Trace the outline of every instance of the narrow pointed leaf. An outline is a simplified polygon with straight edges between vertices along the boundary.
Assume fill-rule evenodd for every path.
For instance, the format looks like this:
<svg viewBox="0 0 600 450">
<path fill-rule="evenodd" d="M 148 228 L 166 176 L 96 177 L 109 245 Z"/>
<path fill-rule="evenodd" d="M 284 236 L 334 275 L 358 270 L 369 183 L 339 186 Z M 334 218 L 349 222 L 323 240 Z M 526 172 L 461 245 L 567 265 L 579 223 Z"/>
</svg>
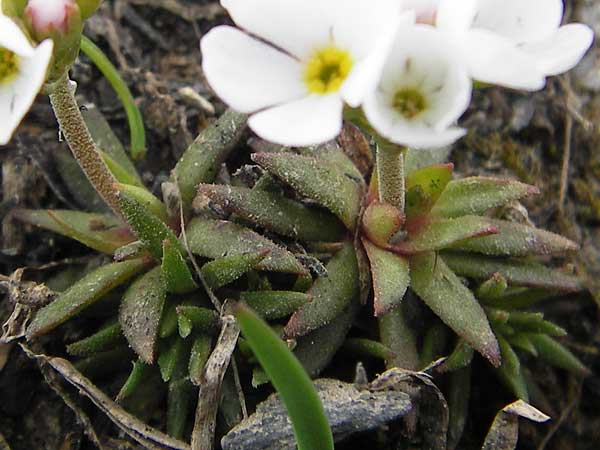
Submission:
<svg viewBox="0 0 600 450">
<path fill-rule="evenodd" d="M 511 336 L 507 336 L 507 339 L 511 345 L 515 348 L 521 349 L 526 352 L 535 357 L 539 356 L 537 350 L 530 339 L 528 338 L 527 334 L 519 333 L 521 334 L 516 334 Z"/>
<path fill-rule="evenodd" d="M 480 215 L 493 208 L 505 205 L 512 201 L 540 193 L 536 187 L 524 184 L 516 181 L 482 177 L 471 177 L 452 181 L 448 184 L 431 211 L 432 215 L 443 217 L 459 217 L 465 215 Z"/>
<path fill-rule="evenodd" d="M 142 361 L 152 365 L 155 358 L 155 349 L 159 331 L 159 326 L 166 295 L 165 284 L 160 267 L 156 267 L 136 280 L 128 289 L 123 297 L 119 312 L 119 320 L 123 333 L 132 349 L 138 354 Z"/>
<path fill-rule="evenodd" d="M 193 387 L 189 380 L 184 378 L 180 378 L 175 380 L 171 380 L 169 384 L 167 400 L 167 424 L 166 429 L 168 435 L 176 439 L 183 439 L 187 423 L 191 410 L 191 401 L 193 397 Z"/>
<path fill-rule="evenodd" d="M 145 189 L 145 188 L 138 175 L 137 172 L 133 173 L 130 172 L 122 166 L 114 159 L 108 154 L 101 150 L 99 152 L 104 162 L 114 177 L 119 183 L 123 183 L 128 185 L 135 186 L 140 188 Z"/>
<path fill-rule="evenodd" d="M 544 320 L 544 317 L 542 313 L 538 313 L 519 311 L 511 311 L 509 315 L 507 324 L 518 330 L 544 334 L 555 337 L 563 337 L 567 335 L 567 331 L 551 322 Z"/>
<path fill-rule="evenodd" d="M 303 292 L 283 291 L 246 291 L 240 293 L 240 300 L 244 302 L 249 306 L 260 316 L 266 320 L 277 320 L 287 317 L 312 300 L 312 296 Z"/>
<path fill-rule="evenodd" d="M 151 370 L 151 366 L 138 360 L 133 362 L 133 366 L 130 374 L 116 397 L 116 402 L 119 403 L 131 396 L 140 386 L 144 380 L 148 377 Z"/>
<path fill-rule="evenodd" d="M 67 346 L 67 351 L 70 355 L 77 356 L 88 356 L 94 353 L 110 350 L 125 342 L 118 322 L 100 329 L 99 331 L 88 337 L 73 343 Z"/>
<path fill-rule="evenodd" d="M 178 294 L 182 294 L 190 292 L 196 289 L 197 285 L 194 280 L 188 265 L 180 251 L 176 248 L 170 240 L 163 241 L 163 253 L 161 265 L 162 272 L 165 282 L 167 291 Z"/>
<path fill-rule="evenodd" d="M 151 193 L 144 187 L 135 186 L 123 183 L 118 183 L 116 187 L 119 191 L 141 204 L 142 206 L 161 220 L 166 223 L 169 219 L 166 207 L 162 201 L 161 201 Z"/>
<path fill-rule="evenodd" d="M 255 232 L 232 222 L 209 219 L 198 217 L 190 222 L 187 229 L 187 237 L 189 246 L 192 252 L 204 257 L 215 259 L 227 256 L 240 255 L 254 252 L 269 251 L 268 255 L 256 266 L 260 270 L 291 273 L 306 275 L 308 271 L 291 253 Z"/>
<path fill-rule="evenodd" d="M 207 197 L 213 202 L 226 211 L 234 213 L 242 219 L 278 234 L 303 241 L 340 241 L 344 234 L 344 228 L 337 218 L 326 211 L 308 207 L 299 202 L 288 199 L 275 192 L 237 187 L 201 184 L 198 188 L 198 193 Z"/>
<path fill-rule="evenodd" d="M 180 335 L 183 338 L 187 338 L 193 329 L 199 333 L 208 334 L 213 334 L 218 331 L 219 317 L 216 311 L 210 309 L 193 306 L 181 305 L 176 308 L 178 316 L 178 323 Z"/>
<path fill-rule="evenodd" d="M 113 254 L 115 250 L 132 242 L 135 238 L 124 224 L 111 215 L 64 210 L 37 210 L 19 209 L 14 212 L 14 217 L 23 222 L 47 229 L 76 240 L 89 247 L 102 253 Z"/>
<path fill-rule="evenodd" d="M 432 253 L 427 253 L 411 258 L 411 287 L 417 294 L 436 314 L 447 325 L 463 338 L 494 365 L 498 366 L 500 362 L 498 343 L 491 329 L 485 313 L 471 292 L 458 278 L 446 264 L 443 258 Z"/>
<path fill-rule="evenodd" d="M 269 255 L 269 250 L 262 250 L 262 251 L 239 254 L 232 255 L 219 258 L 205 264 L 200 271 L 207 284 L 213 289 L 217 289 L 233 282 L 238 279 L 251 270 L 259 268 L 260 263 Z"/>
<path fill-rule="evenodd" d="M 119 199 L 121 207 L 127 221 L 134 231 L 139 239 L 157 261 L 161 261 L 163 250 L 163 242 L 166 240 L 170 241 L 172 245 L 180 251 L 183 252 L 181 245 L 173 231 L 158 217 L 152 213 L 137 200 L 124 193 L 120 193 Z"/>
<path fill-rule="evenodd" d="M 539 264 L 531 262 L 475 255 L 471 253 L 449 252 L 443 252 L 443 257 L 451 269 L 459 275 L 479 279 L 487 279 L 497 273 L 503 276 L 510 284 L 568 292 L 576 292 L 584 288 L 582 282 L 578 277 L 545 267 Z"/>
<path fill-rule="evenodd" d="M 406 179 L 406 187 L 407 191 L 417 186 L 434 202 L 436 202 L 452 178 L 454 165 L 450 163 L 448 164 L 442 164 L 425 167 L 409 174 Z"/>
<path fill-rule="evenodd" d="M 342 149 L 336 142 L 331 141 L 326 143 L 315 146 L 301 148 L 298 150 L 301 155 L 313 157 L 326 162 L 334 166 L 338 167 L 341 172 L 360 183 L 364 183 L 361 172 L 350 157 Z"/>
<path fill-rule="evenodd" d="M 361 183 L 349 177 L 334 164 L 314 158 L 289 154 L 274 154 L 260 153 L 252 155 L 253 160 L 281 180 L 292 187 L 300 194 L 314 201 L 333 212 L 345 225 L 349 230 L 354 230 L 361 206 Z"/>
<path fill-rule="evenodd" d="M 548 363 L 554 366 L 585 375 L 589 375 L 590 371 L 571 351 L 551 337 L 544 334 L 532 334 L 526 334 L 527 337 L 533 344 L 538 353 L 539 357 Z"/>
<path fill-rule="evenodd" d="M 470 365 L 474 355 L 474 350 L 464 339 L 460 338 L 457 343 L 453 351 L 439 368 L 439 372 L 448 372 L 460 370 Z"/>
<path fill-rule="evenodd" d="M 258 316 L 245 306 L 237 304 L 234 311 L 237 321 L 253 352 L 278 392 L 279 396 L 286 408 L 293 426 L 299 450 L 333 450 L 334 446 L 332 433 L 322 404 L 312 382 L 299 362 L 287 347 L 285 343 Z"/>
<path fill-rule="evenodd" d="M 187 361 L 185 361 L 186 353 L 186 347 L 183 340 L 178 338 L 173 338 L 166 349 L 159 356 L 157 361 L 163 381 L 168 382 L 172 379 L 183 376 L 183 370 L 187 365 Z"/>
<path fill-rule="evenodd" d="M 177 164 L 173 172 L 173 181 L 177 181 L 183 202 L 187 210 L 196 194 L 196 187 L 201 183 L 210 183 L 214 180 L 222 164 L 237 144 L 246 128 L 247 116 L 228 109 L 216 122 L 203 131 L 189 148 L 185 152 Z"/>
<path fill-rule="evenodd" d="M 490 219 L 493 226 L 498 229 L 498 234 L 471 239 L 457 244 L 452 247 L 458 250 L 481 253 L 493 256 L 519 256 L 560 254 L 569 251 L 574 251 L 580 248 L 577 244 L 559 235 L 543 230 L 517 223 Z"/>
<path fill-rule="evenodd" d="M 53 302 L 38 311 L 34 319 L 27 329 L 27 338 L 29 339 L 46 333 L 60 325 L 97 301 L 113 289 L 127 281 L 145 268 L 148 262 L 142 259 L 136 259 L 123 262 L 107 264 L 89 273 L 56 298 Z"/>
<path fill-rule="evenodd" d="M 351 338 L 346 341 L 343 347 L 343 350 L 349 353 L 354 357 L 360 358 L 365 357 L 377 358 L 386 361 L 391 361 L 396 355 L 387 347 L 380 342 L 361 338 Z"/>
<path fill-rule="evenodd" d="M 373 283 L 375 316 L 380 316 L 385 314 L 400 304 L 410 283 L 409 266 L 408 260 L 378 247 L 363 238 L 363 244 L 369 258 Z"/>
<path fill-rule="evenodd" d="M 529 396 L 527 385 L 518 356 L 507 342 L 503 341 L 501 347 L 502 365 L 494 370 L 496 374 L 510 391 L 518 398 L 528 402 Z"/>
<path fill-rule="evenodd" d="M 327 265 L 327 276 L 318 278 L 308 292 L 313 298 L 311 302 L 305 305 L 292 316 L 285 328 L 285 336 L 290 337 L 302 336 L 327 324 L 340 314 L 356 299 L 359 294 L 358 269 L 355 251 L 351 243 L 346 243 L 343 249 L 338 252 Z"/>
<path fill-rule="evenodd" d="M 497 233 L 499 229 L 487 218 L 475 216 L 465 216 L 454 219 L 444 219 L 436 220 L 428 224 L 421 230 L 410 235 L 408 240 L 390 247 L 403 254 L 410 254 L 443 249 L 449 247 L 465 240 L 474 238 L 480 236 L 485 236 Z"/>
</svg>

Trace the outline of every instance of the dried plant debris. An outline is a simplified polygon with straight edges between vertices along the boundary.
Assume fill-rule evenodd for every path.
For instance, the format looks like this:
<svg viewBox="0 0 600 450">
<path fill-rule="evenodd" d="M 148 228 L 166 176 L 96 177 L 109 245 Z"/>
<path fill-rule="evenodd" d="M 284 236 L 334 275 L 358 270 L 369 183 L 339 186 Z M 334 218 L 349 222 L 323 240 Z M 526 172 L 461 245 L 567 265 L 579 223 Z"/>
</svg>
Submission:
<svg viewBox="0 0 600 450">
<path fill-rule="evenodd" d="M 362 389 L 353 384 L 331 379 L 320 379 L 315 381 L 315 386 L 322 402 L 336 441 L 340 441 L 354 433 L 372 429 L 402 417 L 411 410 L 411 401 L 406 393 L 393 390 L 374 391 L 368 388 Z M 258 405 L 256 412 L 230 431 L 220 442 L 224 450 L 292 450 L 296 448 L 293 431 L 284 407 L 277 395 L 273 394 L 264 402 Z"/>
</svg>

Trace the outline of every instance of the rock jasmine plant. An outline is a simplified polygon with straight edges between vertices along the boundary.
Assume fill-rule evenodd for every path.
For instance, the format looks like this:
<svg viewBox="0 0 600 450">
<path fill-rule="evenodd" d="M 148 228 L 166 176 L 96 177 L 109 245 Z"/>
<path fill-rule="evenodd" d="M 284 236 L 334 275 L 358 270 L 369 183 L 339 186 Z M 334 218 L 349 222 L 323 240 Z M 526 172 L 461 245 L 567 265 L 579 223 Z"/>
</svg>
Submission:
<svg viewBox="0 0 600 450">
<path fill-rule="evenodd" d="M 463 431 L 472 359 L 479 353 L 513 397 L 528 401 L 528 386 L 534 383 L 524 365 L 533 358 L 582 375 L 588 370 L 558 339 L 566 332 L 530 307 L 543 300 L 583 289 L 577 276 L 545 265 L 548 257 L 578 250 L 570 240 L 512 218 L 511 210 L 518 201 L 538 194 L 538 188 L 514 180 L 455 176 L 452 165 L 430 149 L 451 145 L 468 131 L 456 124 L 469 105 L 474 82 L 528 90 L 543 89 L 546 78 L 572 69 L 591 45 L 592 31 L 582 24 L 561 25 L 564 4 L 559 0 L 514 1 L 500 0 L 220 0 L 236 26 L 217 26 L 201 39 L 202 67 L 209 85 L 231 108 L 201 133 L 178 161 L 160 199 L 149 191 L 103 118 L 92 111 L 80 112 L 68 72 L 81 47 L 123 91 L 117 73 L 82 36 L 83 22 L 101 2 L 80 0 L 3 0 L 0 24 L 0 144 L 7 143 L 40 90 L 48 94 L 61 131 L 87 179 L 113 211 L 112 215 L 62 210 L 16 210 L 16 219 L 66 235 L 114 259 L 89 272 L 44 306 L 13 315 L 10 329 L 22 330 L 2 339 L 24 338 L 31 345 L 44 336 L 91 321 L 79 319 L 89 311 L 103 310 L 104 322 L 78 333 L 88 336 L 66 346 L 66 353 L 77 362 L 37 355 L 111 414 L 111 419 L 140 444 L 186 449 L 212 449 L 216 432 L 224 449 L 295 448 L 291 428 L 272 440 L 244 427 L 266 409 L 265 405 L 247 420 L 244 395 L 256 399 L 255 387 L 271 381 L 290 414 L 299 449 L 333 449 L 333 440 L 345 437 L 348 418 L 340 419 L 323 391 L 316 392 L 306 375 L 316 378 L 342 350 L 352 362 L 380 360 L 388 370 L 437 378 L 449 373 L 449 447 L 456 447 Z M 120 371 L 125 360 L 132 369 L 113 403 L 83 376 L 101 366 Z M 166 393 L 165 432 L 141 430 L 126 409 L 146 420 L 160 401 L 160 393 Z M 255 134 L 246 147 L 239 143 L 249 135 L 246 126 Z M 361 430 L 383 424 L 366 421 Z"/>
</svg>

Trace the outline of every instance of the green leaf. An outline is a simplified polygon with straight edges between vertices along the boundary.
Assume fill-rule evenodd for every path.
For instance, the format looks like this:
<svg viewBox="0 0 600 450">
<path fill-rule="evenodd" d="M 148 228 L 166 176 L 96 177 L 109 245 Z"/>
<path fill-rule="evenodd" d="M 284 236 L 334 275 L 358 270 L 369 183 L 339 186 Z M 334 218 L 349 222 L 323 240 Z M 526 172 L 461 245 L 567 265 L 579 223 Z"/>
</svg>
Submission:
<svg viewBox="0 0 600 450">
<path fill-rule="evenodd" d="M 574 354 L 561 344 L 551 337 L 544 334 L 539 334 L 529 333 L 525 335 L 533 344 L 538 353 L 539 358 L 556 367 L 570 371 L 579 373 L 586 376 L 590 374 L 590 371 Z"/>
<path fill-rule="evenodd" d="M 369 205 L 364 212 L 362 218 L 362 228 L 363 232 L 368 238 L 372 242 L 384 248 L 388 244 L 405 223 L 405 217 L 399 210 L 390 204 L 373 201 Z"/>
<path fill-rule="evenodd" d="M 160 353 L 157 361 L 161 374 L 161 376 L 164 382 L 169 382 L 170 380 L 179 378 L 184 375 L 184 368 L 187 368 L 188 361 L 185 360 L 186 356 L 186 348 L 185 341 L 176 337 L 168 344 L 166 349 Z"/>
<path fill-rule="evenodd" d="M 520 333 L 505 337 L 510 344 L 514 347 L 522 350 L 528 353 L 534 357 L 539 357 L 537 350 L 531 341 L 526 334 Z"/>
<path fill-rule="evenodd" d="M 459 275 L 479 279 L 487 279 L 497 273 L 504 277 L 510 284 L 568 292 L 577 292 L 584 288 L 582 282 L 578 277 L 545 267 L 539 264 L 531 262 L 483 256 L 470 253 L 450 252 L 442 252 L 443 258 L 452 270 Z"/>
<path fill-rule="evenodd" d="M 219 321 L 219 317 L 218 313 L 211 309 L 203 308 L 195 306 L 181 305 L 176 308 L 178 319 L 179 334 L 183 338 L 187 338 L 191 333 L 192 329 L 200 333 L 207 334 L 214 334 L 218 329 Z"/>
<path fill-rule="evenodd" d="M 183 256 L 177 247 L 176 248 L 170 240 L 165 240 L 163 243 L 163 253 L 161 265 L 162 272 L 165 282 L 167 291 L 178 294 L 182 294 L 190 292 L 196 289 L 197 285 L 194 280 L 191 272 Z"/>
<path fill-rule="evenodd" d="M 120 183 L 128 185 L 135 186 L 142 189 L 145 189 L 145 187 L 139 178 L 137 173 L 132 174 L 127 170 L 123 167 L 115 160 L 109 155 L 101 150 L 98 150 L 104 162 L 115 179 Z"/>
<path fill-rule="evenodd" d="M 196 194 L 196 187 L 201 183 L 209 183 L 213 182 L 222 164 L 233 150 L 239 141 L 246 128 L 247 116 L 228 109 L 216 122 L 204 130 L 185 152 L 177 164 L 173 172 L 173 178 L 178 184 L 185 210 L 189 208 Z"/>
<path fill-rule="evenodd" d="M 192 383 L 197 386 L 201 385 L 202 381 L 202 377 L 206 363 L 210 355 L 212 347 L 211 342 L 211 336 L 201 335 L 196 337 L 192 346 L 188 368 L 189 376 Z"/>
<path fill-rule="evenodd" d="M 324 409 L 312 382 L 299 362 L 290 351 L 287 346 L 271 329 L 267 324 L 248 308 L 239 303 L 234 308 L 234 314 L 242 331 L 259 362 L 271 380 L 288 412 L 293 426 L 299 450 L 334 450 L 333 438 Z"/>
<path fill-rule="evenodd" d="M 283 153 L 278 154 L 258 153 L 252 155 L 252 159 L 272 174 L 289 185 L 300 194 L 314 201 L 334 213 L 345 225 L 349 230 L 354 230 L 360 212 L 362 192 L 361 180 L 357 181 L 349 177 L 335 164 L 315 158 Z"/>
<path fill-rule="evenodd" d="M 152 214 L 159 218 L 163 222 L 167 223 L 169 219 L 166 207 L 162 201 L 161 201 L 151 193 L 144 187 L 140 187 L 123 183 L 119 183 L 115 186 L 120 192 L 135 200 Z"/>
<path fill-rule="evenodd" d="M 344 311 L 359 295 L 358 270 L 356 255 L 352 244 L 346 242 L 344 246 L 326 265 L 328 276 L 318 278 L 307 293 L 313 297 L 312 301 L 304 306 L 291 317 L 285 328 L 285 336 L 290 337 L 296 337 L 305 335 L 327 324 Z"/>
<path fill-rule="evenodd" d="M 213 259 L 256 252 L 270 251 L 257 267 L 261 270 L 299 274 L 303 275 L 308 274 L 308 270 L 288 251 L 249 229 L 232 222 L 216 220 L 199 217 L 190 221 L 187 230 L 187 236 L 189 247 L 194 254 Z"/>
<path fill-rule="evenodd" d="M 470 365 L 474 355 L 474 350 L 463 338 L 459 338 L 453 351 L 439 368 L 439 372 L 448 372 L 460 370 Z"/>
<path fill-rule="evenodd" d="M 198 188 L 199 194 L 207 197 L 225 211 L 234 213 L 242 219 L 272 232 L 295 239 L 303 241 L 340 241 L 345 231 L 343 226 L 336 217 L 325 211 L 306 206 L 299 202 L 288 199 L 276 192 L 238 187 L 201 184 Z"/>
<path fill-rule="evenodd" d="M 377 358 L 386 361 L 391 361 L 396 355 L 387 347 L 380 342 L 362 338 L 351 338 L 346 341 L 343 347 L 343 349 L 354 357 L 360 358 L 367 357 Z"/>
<path fill-rule="evenodd" d="M 287 317 L 312 300 L 311 295 L 302 292 L 286 291 L 246 291 L 240 293 L 240 301 L 243 301 L 265 320 L 277 320 Z"/>
<path fill-rule="evenodd" d="M 406 177 L 406 190 L 408 191 L 418 186 L 419 186 L 422 192 L 430 198 L 432 202 L 436 202 L 452 178 L 454 165 L 450 163 L 448 164 L 441 164 L 429 166 L 414 171 Z"/>
<path fill-rule="evenodd" d="M 148 266 L 147 260 L 137 259 L 117 263 L 107 264 L 89 273 L 56 298 L 53 302 L 38 311 L 32 323 L 28 326 L 26 334 L 28 339 L 39 336 L 48 332 L 60 325 L 100 299 L 114 288 L 124 283 Z"/>
<path fill-rule="evenodd" d="M 116 402 L 121 403 L 135 392 L 138 390 L 143 381 L 145 381 L 151 372 L 151 366 L 139 361 L 133 361 L 133 367 L 127 379 L 116 397 Z"/>
<path fill-rule="evenodd" d="M 395 251 L 405 254 L 410 254 L 443 249 L 465 240 L 480 236 L 485 236 L 499 232 L 494 224 L 487 218 L 475 216 L 464 216 L 453 219 L 439 219 L 427 224 L 421 229 L 412 233 L 408 239 L 391 247 Z"/>
<path fill-rule="evenodd" d="M 507 344 L 502 346 L 502 358 L 503 364 L 494 370 L 496 374 L 504 384 L 516 397 L 525 401 L 529 401 L 529 395 L 526 381 L 523 374 L 519 360 L 517 355 L 509 344 Z"/>
<path fill-rule="evenodd" d="M 216 259 L 205 264 L 200 271 L 207 284 L 214 290 L 231 283 L 238 279 L 251 270 L 259 268 L 260 263 L 269 255 L 269 250 L 262 250 L 262 251 L 231 255 Z"/>
<path fill-rule="evenodd" d="M 492 256 L 514 256 L 547 255 L 557 254 L 577 250 L 579 246 L 568 239 L 556 234 L 543 230 L 517 223 L 500 220 L 490 219 L 491 224 L 498 229 L 498 234 L 471 239 L 457 244 L 451 247 L 458 250 L 481 253 Z"/>
<path fill-rule="evenodd" d="M 133 241 L 134 238 L 127 227 L 112 215 L 108 215 L 65 210 L 38 210 L 18 209 L 13 212 L 15 218 L 29 224 L 50 230 L 80 242 L 89 247 L 102 253 L 113 254 L 115 250 Z"/>
<path fill-rule="evenodd" d="M 127 221 L 134 231 L 139 239 L 157 261 L 161 260 L 163 252 L 163 241 L 168 240 L 179 251 L 183 253 L 183 250 L 175 234 L 162 220 L 152 213 L 137 200 L 122 192 L 119 195 L 120 204 L 124 215 Z"/>
<path fill-rule="evenodd" d="M 155 358 L 155 349 L 159 331 L 159 326 L 166 295 L 165 284 L 160 267 L 156 267 L 135 281 L 128 289 L 123 297 L 119 312 L 119 320 L 123 333 L 132 349 L 138 354 L 142 361 L 152 365 Z"/>
<path fill-rule="evenodd" d="M 517 311 L 511 311 L 509 314 L 507 324 L 511 326 L 517 330 L 535 333 L 540 333 L 555 337 L 563 337 L 567 335 L 567 331 L 551 322 L 544 320 L 544 315 L 540 313 Z"/>
<path fill-rule="evenodd" d="M 94 353 L 110 350 L 122 343 L 124 343 L 124 338 L 119 324 L 118 322 L 104 327 L 94 334 L 88 337 L 73 343 L 67 346 L 67 351 L 70 355 L 77 356 L 88 356 Z"/>
<path fill-rule="evenodd" d="M 334 166 L 335 166 L 348 177 L 358 181 L 356 182 L 364 183 L 362 174 L 353 161 L 340 146 L 338 143 L 330 141 L 324 144 L 320 144 L 315 146 L 301 148 L 297 151 L 302 155 L 312 157 L 325 161 Z"/>
<path fill-rule="evenodd" d="M 370 262 L 372 279 L 373 279 L 374 301 L 375 316 L 380 316 L 385 314 L 400 304 L 410 283 L 409 266 L 408 261 L 404 258 L 382 249 L 363 239 L 363 244 Z"/>
<path fill-rule="evenodd" d="M 170 380 L 167 399 L 167 424 L 166 429 L 168 435 L 176 439 L 183 439 L 185 432 L 187 421 L 191 411 L 193 395 L 193 387 L 189 380 L 182 378 L 174 380 Z"/>
<path fill-rule="evenodd" d="M 500 355 L 497 341 L 491 329 L 485 313 L 471 292 L 458 278 L 446 264 L 443 258 L 433 253 L 427 253 L 415 256 L 411 260 L 411 287 L 415 292 L 434 312 L 441 320 L 463 338 L 494 365 L 498 366 L 500 362 Z"/>
<path fill-rule="evenodd" d="M 431 214 L 442 217 L 458 217 L 466 215 L 482 215 L 489 209 L 505 205 L 512 201 L 540 193 L 536 187 L 524 184 L 516 181 L 482 177 L 470 177 L 452 181 L 448 184 L 431 210 Z"/>
</svg>

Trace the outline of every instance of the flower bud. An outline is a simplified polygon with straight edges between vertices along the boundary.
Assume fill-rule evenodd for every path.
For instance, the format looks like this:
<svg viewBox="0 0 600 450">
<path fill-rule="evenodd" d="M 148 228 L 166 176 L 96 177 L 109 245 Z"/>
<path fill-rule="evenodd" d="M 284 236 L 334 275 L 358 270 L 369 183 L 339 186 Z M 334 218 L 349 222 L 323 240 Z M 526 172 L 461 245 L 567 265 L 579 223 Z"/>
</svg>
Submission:
<svg viewBox="0 0 600 450">
<path fill-rule="evenodd" d="M 29 0 L 24 12 L 26 22 L 27 22 L 34 37 L 39 41 L 49 37 L 56 38 L 57 34 L 63 36 L 67 35 L 72 29 L 81 27 L 81 16 L 79 7 L 74 0 Z"/>
<path fill-rule="evenodd" d="M 375 201 L 368 206 L 363 215 L 362 222 L 364 232 L 371 242 L 379 246 L 384 247 L 388 245 L 390 240 L 402 227 L 405 221 L 404 215 L 395 207 L 386 203 Z"/>
</svg>

